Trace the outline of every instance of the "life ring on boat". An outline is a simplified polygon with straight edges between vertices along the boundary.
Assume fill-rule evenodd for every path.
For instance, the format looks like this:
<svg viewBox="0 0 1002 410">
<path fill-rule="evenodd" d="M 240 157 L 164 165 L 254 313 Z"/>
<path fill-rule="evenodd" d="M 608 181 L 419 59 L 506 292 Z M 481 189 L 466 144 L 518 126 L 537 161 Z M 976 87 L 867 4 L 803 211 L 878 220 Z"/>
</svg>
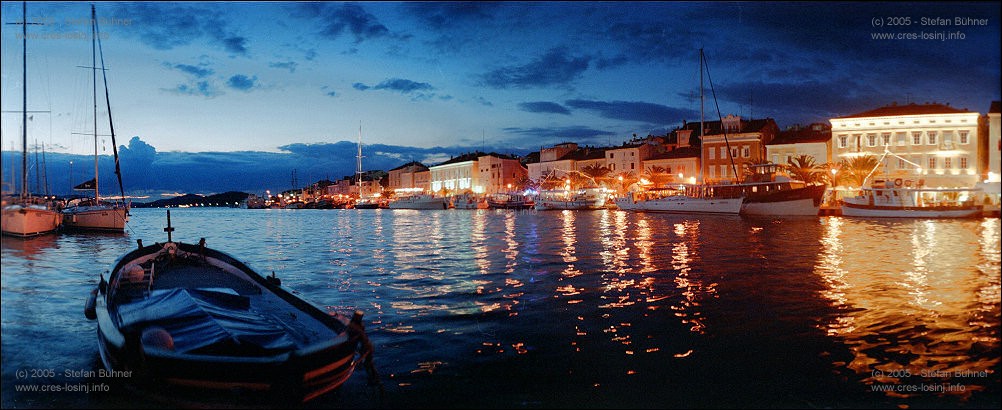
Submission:
<svg viewBox="0 0 1002 410">
<path fill-rule="evenodd" d="M 901 187 L 903 183 L 903 182 L 902 178 L 898 178 L 894 180 L 894 183 L 895 187 Z"/>
</svg>

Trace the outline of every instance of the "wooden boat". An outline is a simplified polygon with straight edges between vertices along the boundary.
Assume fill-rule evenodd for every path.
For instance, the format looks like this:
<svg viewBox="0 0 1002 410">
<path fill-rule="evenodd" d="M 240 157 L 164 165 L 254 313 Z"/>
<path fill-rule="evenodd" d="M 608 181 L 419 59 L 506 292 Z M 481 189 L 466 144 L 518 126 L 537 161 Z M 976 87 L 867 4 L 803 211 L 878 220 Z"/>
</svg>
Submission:
<svg viewBox="0 0 1002 410">
<path fill-rule="evenodd" d="M 455 209 L 488 209 L 488 203 L 484 197 L 473 193 L 463 193 L 465 194 L 454 195 L 449 198 L 450 206 Z"/>
<path fill-rule="evenodd" d="M 823 184 L 810 184 L 783 176 L 776 175 L 780 165 L 770 163 L 750 165 L 751 174 L 743 183 L 719 185 L 720 186 L 740 188 L 745 198 L 740 213 L 744 215 L 773 216 L 818 216 L 823 198 L 827 190 L 827 186 Z"/>
<path fill-rule="evenodd" d="M 285 403 L 309 401 L 341 386 L 361 363 L 365 363 L 371 382 L 377 381 L 372 362 L 373 348 L 366 335 L 358 310 L 351 319 L 339 314 L 332 314 L 297 297 L 282 287 L 275 276 L 264 277 L 229 255 L 206 247 L 204 238 L 197 244 L 173 242 L 168 210 L 168 242 L 139 247 L 120 258 L 114 265 L 107 282 L 102 274 L 98 287 L 93 290 L 85 308 L 85 316 L 97 321 L 98 347 L 106 374 L 129 374 L 129 381 L 141 381 L 149 387 L 224 393 L 228 391 L 257 392 Z"/>
<path fill-rule="evenodd" d="M 740 188 L 709 185 L 694 185 L 679 184 L 662 188 L 641 189 L 629 192 L 623 197 L 617 198 L 615 202 L 620 210 L 653 212 L 682 213 L 731 214 L 736 215 L 740 213 L 745 198 Z"/>
</svg>

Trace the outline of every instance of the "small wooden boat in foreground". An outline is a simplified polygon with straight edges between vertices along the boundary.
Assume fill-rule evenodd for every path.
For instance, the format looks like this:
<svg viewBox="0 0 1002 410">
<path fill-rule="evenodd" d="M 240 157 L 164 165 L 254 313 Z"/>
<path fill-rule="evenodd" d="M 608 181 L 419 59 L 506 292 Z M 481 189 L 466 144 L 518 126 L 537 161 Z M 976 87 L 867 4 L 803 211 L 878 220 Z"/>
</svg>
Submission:
<svg viewBox="0 0 1002 410">
<path fill-rule="evenodd" d="M 166 243 L 143 246 L 126 254 L 114 264 L 107 282 L 103 276 L 85 306 L 85 316 L 97 322 L 100 357 L 107 374 L 125 374 L 130 381 L 142 381 L 153 387 L 160 386 L 192 388 L 198 391 L 260 392 L 286 403 L 308 401 L 340 387 L 361 363 L 365 364 L 371 382 L 378 381 L 372 363 L 373 348 L 361 322 L 362 312 L 356 311 L 351 319 L 339 314 L 331 314 L 297 297 L 282 287 L 276 276 L 264 277 L 229 255 L 206 247 L 204 238 L 197 244 L 172 242 L 169 210 Z"/>
</svg>

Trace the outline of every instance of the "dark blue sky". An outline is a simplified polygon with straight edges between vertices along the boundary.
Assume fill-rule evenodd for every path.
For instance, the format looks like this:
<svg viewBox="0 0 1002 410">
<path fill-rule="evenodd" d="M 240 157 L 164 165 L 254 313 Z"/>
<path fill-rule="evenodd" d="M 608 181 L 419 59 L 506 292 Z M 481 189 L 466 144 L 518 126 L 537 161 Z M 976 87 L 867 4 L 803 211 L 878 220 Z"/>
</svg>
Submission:
<svg viewBox="0 0 1002 410">
<path fill-rule="evenodd" d="M 160 175 L 135 181 L 134 190 L 285 189 L 276 186 L 296 169 L 300 179 L 353 174 L 358 136 L 366 147 L 365 168 L 391 168 L 413 159 L 430 164 L 473 149 L 497 147 L 522 154 L 563 140 L 592 145 L 618 144 L 635 134 L 659 133 L 699 117 L 699 48 L 704 48 L 716 98 L 707 97 L 707 117 L 730 114 L 774 118 L 781 127 L 818 122 L 896 102 L 939 102 L 984 113 L 992 100 L 1001 99 L 999 2 L 591 2 L 462 2 L 210 3 L 192 2 L 120 3 L 96 3 L 116 132 L 128 154 L 155 152 L 151 161 L 130 164 L 127 175 Z M 34 115 L 28 125 L 31 136 L 51 154 L 93 154 L 93 117 L 91 75 L 91 53 L 88 3 L 45 3 L 28 4 L 28 20 L 45 24 L 29 27 L 29 110 L 50 111 Z M 3 111 L 21 110 L 20 26 L 3 24 Z M 20 148 L 21 116 L 4 113 L 2 149 Z M 100 154 L 110 155 L 105 108 L 99 108 Z M 2 2 L 4 23 L 21 20 L 21 2 Z M 237 176 L 268 181 L 237 181 Z M 4 158 L 5 179 L 11 166 Z M 51 155 L 50 166 L 63 158 Z"/>
</svg>

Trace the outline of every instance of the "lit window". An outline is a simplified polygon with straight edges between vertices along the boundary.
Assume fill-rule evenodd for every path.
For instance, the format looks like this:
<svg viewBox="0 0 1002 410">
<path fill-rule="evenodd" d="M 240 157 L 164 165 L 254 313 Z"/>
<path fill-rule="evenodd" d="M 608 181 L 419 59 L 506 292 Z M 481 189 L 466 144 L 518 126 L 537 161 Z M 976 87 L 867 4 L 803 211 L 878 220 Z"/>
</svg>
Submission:
<svg viewBox="0 0 1002 410">
<path fill-rule="evenodd" d="M 840 135 L 838 140 L 839 148 L 846 148 L 847 146 L 847 136 L 845 135 Z"/>
<path fill-rule="evenodd" d="M 912 143 L 914 145 L 921 145 L 921 132 L 913 132 L 912 135 L 913 140 Z"/>
<path fill-rule="evenodd" d="M 890 145 L 891 135 L 890 133 L 886 133 L 882 134 L 882 141 L 884 146 L 888 146 Z"/>
<path fill-rule="evenodd" d="M 902 169 L 906 168 L 906 163 L 904 159 L 903 158 L 899 158 L 898 161 L 898 169 Z"/>
<path fill-rule="evenodd" d="M 935 169 L 937 164 L 937 161 L 935 157 L 930 157 L 928 160 L 928 168 L 931 169 Z"/>
<path fill-rule="evenodd" d="M 952 167 L 952 157 L 947 157 L 945 158 L 944 159 L 944 168 L 949 169 L 953 168 Z"/>
<path fill-rule="evenodd" d="M 927 131 L 928 143 L 930 145 L 936 145 L 937 143 L 937 133 L 934 131 L 929 131 L 928 133 Z"/>
<path fill-rule="evenodd" d="M 968 167 L 968 161 L 967 157 L 960 157 L 960 168 L 963 169 L 967 169 Z"/>
<path fill-rule="evenodd" d="M 876 142 L 876 135 L 872 134 L 868 134 L 867 137 L 867 144 L 869 147 L 873 147 L 877 145 Z"/>
<path fill-rule="evenodd" d="M 961 144 L 965 144 L 965 145 L 969 143 L 968 131 L 960 131 L 959 134 L 959 143 Z"/>
</svg>

